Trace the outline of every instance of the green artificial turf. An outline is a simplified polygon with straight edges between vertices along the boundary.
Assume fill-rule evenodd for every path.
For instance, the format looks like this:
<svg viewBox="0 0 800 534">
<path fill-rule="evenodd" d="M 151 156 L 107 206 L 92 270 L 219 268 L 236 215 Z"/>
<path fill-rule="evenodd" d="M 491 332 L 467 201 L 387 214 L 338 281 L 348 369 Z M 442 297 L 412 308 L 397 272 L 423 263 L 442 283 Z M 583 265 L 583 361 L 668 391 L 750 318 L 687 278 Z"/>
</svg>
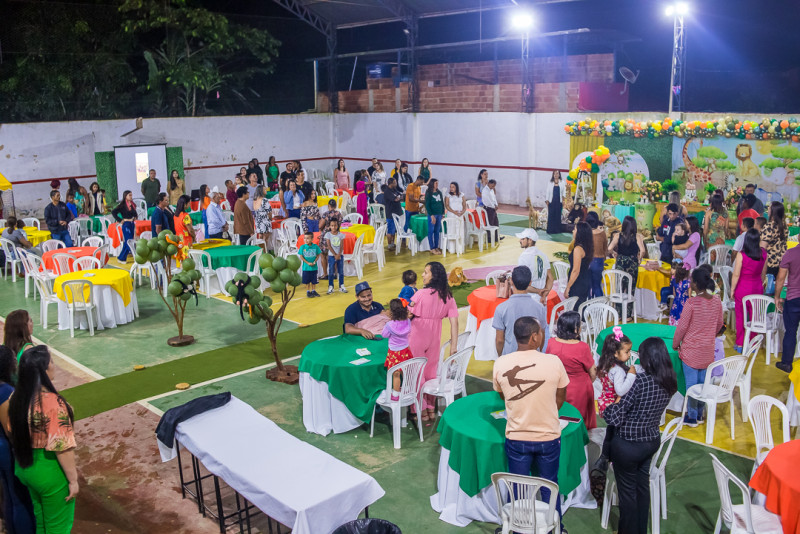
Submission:
<svg viewBox="0 0 800 534">
<path fill-rule="evenodd" d="M 458 307 L 463 307 L 469 305 L 467 298 L 470 293 L 476 289 L 485 286 L 485 281 L 475 281 L 477 282 L 463 284 L 451 288 L 452 293 Z"/>
<path fill-rule="evenodd" d="M 274 362 L 267 338 L 261 338 L 214 350 L 149 367 L 141 371 L 135 371 L 87 383 L 61 392 L 74 409 L 76 419 L 82 419 L 147 398 L 173 390 L 176 384 L 183 382 L 195 384 L 269 363 Z M 299 355 L 308 343 L 321 338 L 340 334 L 342 330 L 342 318 L 336 318 L 307 327 L 281 332 L 278 338 L 279 353 L 284 358 Z"/>
</svg>

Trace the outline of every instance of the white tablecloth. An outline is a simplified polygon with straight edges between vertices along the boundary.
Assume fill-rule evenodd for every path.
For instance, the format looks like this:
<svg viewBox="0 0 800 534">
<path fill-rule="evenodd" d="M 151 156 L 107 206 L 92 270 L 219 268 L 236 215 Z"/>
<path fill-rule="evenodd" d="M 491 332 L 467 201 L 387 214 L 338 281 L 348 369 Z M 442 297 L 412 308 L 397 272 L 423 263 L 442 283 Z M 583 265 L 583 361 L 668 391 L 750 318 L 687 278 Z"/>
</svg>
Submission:
<svg viewBox="0 0 800 534">
<path fill-rule="evenodd" d="M 359 427 L 364 424 L 350 412 L 343 402 L 331 395 L 326 383 L 315 380 L 308 373 L 302 372 L 299 383 L 303 402 L 303 422 L 307 431 L 325 436 L 332 432 L 337 433 L 344 433 Z"/>
<path fill-rule="evenodd" d="M 373 478 L 326 453 L 292 436 L 235 396 L 227 405 L 196 416 L 177 425 L 175 438 L 204 464 L 207 470 L 223 479 L 226 483 L 263 512 L 292 529 L 293 534 L 329 534 L 340 525 L 357 518 L 360 512 L 383 496 L 385 492 Z M 170 451 L 159 444 L 163 462 L 171 459 Z"/>
<path fill-rule="evenodd" d="M 659 319 L 660 309 L 659 311 L 660 297 L 661 296 L 648 289 L 637 288 L 634 295 L 637 308 L 637 314 L 639 319 L 653 320 L 654 321 Z M 628 321 L 632 321 L 632 317 L 628 317 Z"/>
<path fill-rule="evenodd" d="M 471 521 L 490 522 L 500 524 L 496 493 L 492 484 L 484 488 L 476 495 L 470 498 L 459 486 L 460 477 L 448 464 L 450 451 L 442 447 L 440 454 L 440 459 L 437 482 L 438 493 L 430 497 L 430 502 L 433 509 L 440 514 L 439 519 L 450 524 L 461 527 L 467 526 Z M 562 513 L 566 512 L 569 507 L 595 509 L 597 504 L 591 493 L 588 462 L 581 468 L 581 485 L 564 498 L 562 495 Z"/>
<path fill-rule="evenodd" d="M 135 291 L 131 292 L 130 303 L 126 306 L 118 292 L 110 286 L 96 284 L 93 288 L 93 297 L 96 307 L 95 312 L 95 329 L 100 330 L 107 328 L 114 328 L 118 325 L 125 324 L 133 321 L 138 312 L 138 305 Z M 69 329 L 69 305 L 64 301 L 58 300 L 58 318 L 59 330 Z M 86 314 L 82 312 L 77 312 L 75 328 L 88 329 Z"/>
<path fill-rule="evenodd" d="M 481 361 L 491 361 L 497 359 L 497 354 L 495 342 L 496 336 L 496 331 L 492 326 L 492 319 L 482 320 L 479 327 L 477 318 L 468 311 L 466 330 L 470 335 L 467 342 L 467 346 L 474 345 L 474 359 Z"/>
</svg>

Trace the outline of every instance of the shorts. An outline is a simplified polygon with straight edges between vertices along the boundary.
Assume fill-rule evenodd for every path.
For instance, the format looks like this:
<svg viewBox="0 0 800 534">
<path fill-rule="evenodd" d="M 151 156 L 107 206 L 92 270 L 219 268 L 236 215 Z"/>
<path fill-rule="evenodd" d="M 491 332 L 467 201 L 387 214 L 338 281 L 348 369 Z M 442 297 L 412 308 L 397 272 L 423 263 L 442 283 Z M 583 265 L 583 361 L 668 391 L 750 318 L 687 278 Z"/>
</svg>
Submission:
<svg viewBox="0 0 800 534">
<path fill-rule="evenodd" d="M 317 268 L 313 270 L 302 270 L 302 284 L 317 284 L 317 277 L 318 273 Z"/>
<path fill-rule="evenodd" d="M 407 347 L 398 351 L 388 350 L 385 365 L 387 369 L 396 365 L 403 362 L 413 358 L 413 356 L 409 348 Z"/>
<path fill-rule="evenodd" d="M 395 235 L 396 233 L 396 229 L 394 220 L 392 216 L 390 215 L 387 219 L 387 234 L 390 235 Z"/>
</svg>

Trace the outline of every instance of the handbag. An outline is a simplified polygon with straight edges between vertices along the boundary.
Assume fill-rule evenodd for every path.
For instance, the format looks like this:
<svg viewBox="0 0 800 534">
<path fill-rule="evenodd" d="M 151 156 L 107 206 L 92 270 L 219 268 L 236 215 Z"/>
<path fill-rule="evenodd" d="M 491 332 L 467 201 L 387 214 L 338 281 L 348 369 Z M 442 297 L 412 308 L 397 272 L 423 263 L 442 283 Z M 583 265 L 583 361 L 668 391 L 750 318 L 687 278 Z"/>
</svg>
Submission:
<svg viewBox="0 0 800 534">
<path fill-rule="evenodd" d="M 496 278 L 496 298 L 502 298 L 504 299 L 509 298 L 512 292 L 511 289 L 511 273 L 505 273 Z"/>
</svg>

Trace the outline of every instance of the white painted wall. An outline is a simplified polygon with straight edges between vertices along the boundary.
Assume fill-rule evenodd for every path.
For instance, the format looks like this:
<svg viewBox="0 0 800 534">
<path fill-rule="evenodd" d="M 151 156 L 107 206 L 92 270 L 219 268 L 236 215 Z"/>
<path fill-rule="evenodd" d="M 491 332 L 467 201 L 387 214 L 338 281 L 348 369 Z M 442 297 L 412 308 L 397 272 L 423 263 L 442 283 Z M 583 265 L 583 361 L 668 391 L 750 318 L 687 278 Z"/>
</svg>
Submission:
<svg viewBox="0 0 800 534">
<path fill-rule="evenodd" d="M 427 156 L 433 163 L 433 174 L 443 182 L 457 181 L 469 198 L 474 196 L 474 182 L 481 168 L 488 167 L 490 176 L 498 181 L 499 202 L 523 206 L 528 197 L 537 205 L 543 205 L 544 188 L 551 171 L 491 168 L 491 166 L 569 168 L 569 137 L 563 131 L 564 122 L 584 117 L 580 114 L 456 113 L 404 114 L 400 113 L 336 114 L 315 114 L 224 117 L 145 119 L 143 129 L 122 139 L 121 132 L 132 129 L 133 120 L 14 124 L 0 125 L 0 172 L 12 181 L 18 210 L 41 214 L 49 193 L 48 182 L 30 183 L 26 181 L 95 174 L 94 152 L 112 150 L 115 145 L 164 142 L 171 146 L 183 146 L 184 167 L 234 165 L 229 167 L 187 170 L 187 189 L 196 189 L 203 183 L 220 186 L 252 157 L 258 157 L 263 164 L 273 154 L 279 160 L 300 159 L 308 169 L 323 169 L 330 177 L 337 158 L 380 158 L 389 171 L 396 157 L 415 162 Z M 608 114 L 612 120 L 630 117 L 638 121 L 664 117 L 663 113 Z M 348 169 L 367 168 L 367 162 L 348 161 Z M 758 115 L 738 115 L 739 119 L 760 120 Z M 693 115 L 692 119 L 712 119 L 718 115 Z M 95 178 L 82 178 L 78 182 L 87 187 Z M 469 167 L 450 166 L 446 163 L 465 164 Z M 417 173 L 418 166 L 413 164 L 410 173 Z M 308 161 L 312 158 L 326 158 L 319 161 Z"/>
</svg>

